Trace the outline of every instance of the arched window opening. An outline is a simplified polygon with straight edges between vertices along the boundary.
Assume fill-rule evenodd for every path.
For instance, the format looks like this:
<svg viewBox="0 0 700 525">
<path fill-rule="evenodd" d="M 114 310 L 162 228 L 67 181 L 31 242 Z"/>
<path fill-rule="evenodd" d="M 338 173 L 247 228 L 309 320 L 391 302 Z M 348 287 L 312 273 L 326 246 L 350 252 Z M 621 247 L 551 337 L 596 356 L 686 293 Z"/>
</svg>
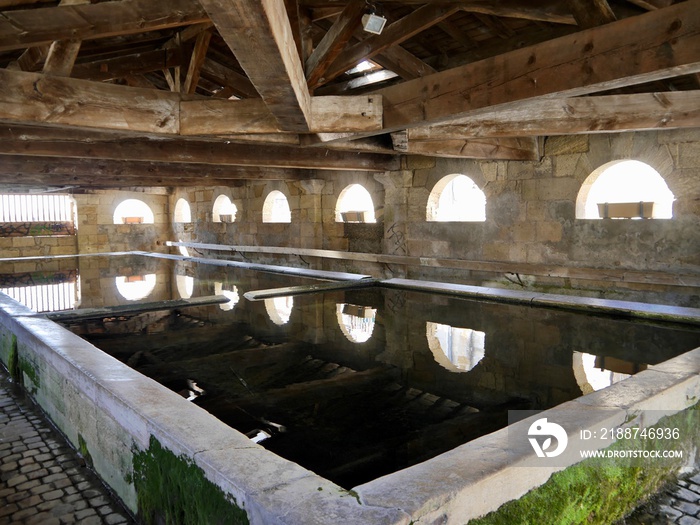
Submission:
<svg viewBox="0 0 700 525">
<path fill-rule="evenodd" d="M 228 302 L 219 304 L 219 308 L 224 311 L 229 311 L 233 309 L 239 301 L 240 298 L 237 287 L 234 284 L 231 288 L 231 290 L 227 290 L 223 288 L 223 283 L 219 282 L 215 282 L 215 295 L 222 295 L 228 298 L 230 300 Z"/>
<path fill-rule="evenodd" d="M 376 223 L 374 205 L 370 194 L 364 187 L 359 184 L 353 184 L 346 187 L 339 195 L 335 210 L 336 218 L 336 222 Z"/>
<path fill-rule="evenodd" d="M 135 199 L 126 199 L 119 204 L 114 211 L 113 220 L 113 224 L 154 224 L 154 215 L 150 207 L 145 202 Z"/>
<path fill-rule="evenodd" d="M 264 202 L 263 207 L 263 223 L 291 223 L 291 212 L 287 198 L 283 193 L 277 190 L 274 190 L 269 193 Z"/>
<path fill-rule="evenodd" d="M 485 357 L 485 333 L 471 329 L 454 327 L 438 323 L 426 322 L 426 335 L 429 347 L 438 363 L 444 368 L 453 372 L 466 372 L 471 370 Z"/>
<path fill-rule="evenodd" d="M 214 202 L 212 216 L 213 214 L 213 222 L 218 223 L 222 222 L 229 223 L 236 221 L 237 208 L 226 195 L 219 195 Z"/>
<path fill-rule="evenodd" d="M 576 207 L 576 217 L 584 219 L 616 218 L 638 219 L 642 218 L 671 219 L 674 197 L 661 175 L 649 165 L 635 160 L 626 160 L 608 163 L 594 171 L 583 184 L 577 198 Z"/>
<path fill-rule="evenodd" d="M 194 290 L 194 278 L 190 276 L 182 275 L 178 274 L 176 277 L 176 286 L 180 297 L 184 299 L 191 298 Z"/>
<path fill-rule="evenodd" d="M 284 325 L 290 320 L 293 307 L 293 296 L 288 296 L 286 297 L 278 297 L 265 299 L 265 308 L 272 322 L 277 325 Z"/>
<path fill-rule="evenodd" d="M 190 205 L 184 198 L 180 198 L 176 203 L 174 211 L 174 223 L 188 223 L 192 222 L 191 211 Z"/>
<path fill-rule="evenodd" d="M 363 343 L 367 341 L 371 338 L 375 324 L 376 314 L 377 310 L 373 308 L 364 306 L 360 306 L 349 304 L 341 303 L 336 305 L 336 311 L 338 323 L 341 330 L 347 339 L 354 343 Z"/>
<path fill-rule="evenodd" d="M 117 276 L 115 279 L 117 290 L 123 298 L 130 301 L 134 301 L 146 298 L 151 294 L 155 287 L 157 281 L 156 274 L 146 274 L 144 275 L 122 276 Z"/>
<path fill-rule="evenodd" d="M 427 221 L 448 222 L 485 222 L 486 197 L 484 193 L 474 182 L 471 178 L 460 174 L 453 174 L 444 177 L 435 185 L 429 197 L 426 212 Z"/>
<path fill-rule="evenodd" d="M 594 355 L 583 352 L 573 352 L 573 371 L 577 382 L 583 394 L 587 394 L 605 388 L 621 381 L 640 371 L 644 370 L 648 367 L 643 364 L 639 364 L 614 358 Z"/>
</svg>

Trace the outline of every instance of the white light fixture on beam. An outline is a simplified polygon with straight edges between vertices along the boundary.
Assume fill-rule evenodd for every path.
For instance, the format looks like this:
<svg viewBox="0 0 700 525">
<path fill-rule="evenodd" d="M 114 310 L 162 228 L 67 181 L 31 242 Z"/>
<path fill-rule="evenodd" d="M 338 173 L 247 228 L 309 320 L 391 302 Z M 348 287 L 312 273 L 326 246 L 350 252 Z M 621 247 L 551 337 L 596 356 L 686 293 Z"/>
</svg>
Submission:
<svg viewBox="0 0 700 525">
<path fill-rule="evenodd" d="M 381 34 L 386 23 L 387 19 L 379 15 L 373 13 L 369 13 L 362 16 L 362 21 L 363 29 L 367 32 L 375 34 Z"/>
</svg>

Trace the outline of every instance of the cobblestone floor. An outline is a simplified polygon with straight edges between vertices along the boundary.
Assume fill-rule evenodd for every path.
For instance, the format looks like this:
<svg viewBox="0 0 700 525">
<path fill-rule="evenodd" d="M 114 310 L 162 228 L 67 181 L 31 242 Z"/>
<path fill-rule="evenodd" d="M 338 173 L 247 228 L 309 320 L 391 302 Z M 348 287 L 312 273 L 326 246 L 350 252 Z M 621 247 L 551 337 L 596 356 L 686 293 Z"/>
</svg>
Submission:
<svg viewBox="0 0 700 525">
<path fill-rule="evenodd" d="M 0 368 L 0 524 L 55 525 L 76 523 L 83 525 L 124 525 L 135 523 L 120 504 L 116 501 L 82 459 L 66 442 L 64 438 L 46 420 L 41 411 L 25 398 L 9 380 L 5 371 Z"/>
<path fill-rule="evenodd" d="M 669 486 L 659 494 L 655 496 L 645 505 L 636 510 L 632 515 L 622 521 L 617 525 L 650 525 L 665 524 L 688 525 L 700 525 L 700 472 L 693 475 L 683 477 L 676 483 Z"/>
</svg>

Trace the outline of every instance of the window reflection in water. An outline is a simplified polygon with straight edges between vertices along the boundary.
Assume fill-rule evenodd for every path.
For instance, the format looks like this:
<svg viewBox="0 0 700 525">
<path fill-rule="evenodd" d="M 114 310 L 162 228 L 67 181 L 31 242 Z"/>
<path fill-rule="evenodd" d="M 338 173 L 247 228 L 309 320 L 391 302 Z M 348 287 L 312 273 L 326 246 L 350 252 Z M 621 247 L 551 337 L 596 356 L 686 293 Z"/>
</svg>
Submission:
<svg viewBox="0 0 700 525">
<path fill-rule="evenodd" d="M 219 304 L 219 308 L 225 311 L 229 311 L 233 309 L 239 301 L 240 298 L 237 287 L 234 285 L 231 290 L 227 290 L 223 289 L 223 283 L 219 282 L 215 282 L 215 295 L 222 295 L 228 298 L 230 302 Z"/>
<path fill-rule="evenodd" d="M 368 307 L 341 303 L 336 305 L 337 319 L 341 330 L 348 340 L 354 343 L 364 343 L 370 339 L 375 325 L 376 311 L 378 310 Z"/>
<path fill-rule="evenodd" d="M 268 315 L 274 324 L 279 325 L 285 325 L 290 319 L 293 307 L 293 296 L 288 296 L 286 297 L 278 297 L 265 299 L 265 307 Z"/>
<path fill-rule="evenodd" d="M 145 274 L 147 275 L 125 276 L 119 276 L 115 278 L 116 287 L 120 295 L 125 299 L 131 301 L 139 300 L 145 298 L 151 294 L 156 285 L 156 274 Z"/>
<path fill-rule="evenodd" d="M 429 346 L 436 360 L 442 367 L 454 372 L 463 372 L 472 370 L 483 358 L 485 354 L 485 333 L 467 328 L 460 328 L 438 323 L 426 322 L 426 334 Z"/>
<path fill-rule="evenodd" d="M 646 369 L 647 365 L 635 363 L 605 356 L 598 356 L 582 352 L 573 352 L 573 367 L 576 380 L 584 395 L 605 388 L 621 381 L 640 371 Z"/>
</svg>

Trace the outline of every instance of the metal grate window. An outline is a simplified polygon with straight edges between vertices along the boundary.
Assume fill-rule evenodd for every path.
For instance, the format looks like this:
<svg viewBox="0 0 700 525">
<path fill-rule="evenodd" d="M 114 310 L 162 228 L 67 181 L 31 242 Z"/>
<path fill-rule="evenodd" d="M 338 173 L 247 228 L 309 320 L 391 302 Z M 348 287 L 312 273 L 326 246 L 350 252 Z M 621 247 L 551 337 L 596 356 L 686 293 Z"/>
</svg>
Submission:
<svg viewBox="0 0 700 525">
<path fill-rule="evenodd" d="M 25 194 L 1 194 L 0 199 L 0 222 L 73 222 L 73 203 L 70 196 L 63 194 L 47 195 Z"/>
<path fill-rule="evenodd" d="M 76 304 L 76 282 L 63 282 L 65 283 L 48 284 L 0 288 L 0 292 L 4 293 L 37 313 L 61 311 L 73 309 Z"/>
</svg>

